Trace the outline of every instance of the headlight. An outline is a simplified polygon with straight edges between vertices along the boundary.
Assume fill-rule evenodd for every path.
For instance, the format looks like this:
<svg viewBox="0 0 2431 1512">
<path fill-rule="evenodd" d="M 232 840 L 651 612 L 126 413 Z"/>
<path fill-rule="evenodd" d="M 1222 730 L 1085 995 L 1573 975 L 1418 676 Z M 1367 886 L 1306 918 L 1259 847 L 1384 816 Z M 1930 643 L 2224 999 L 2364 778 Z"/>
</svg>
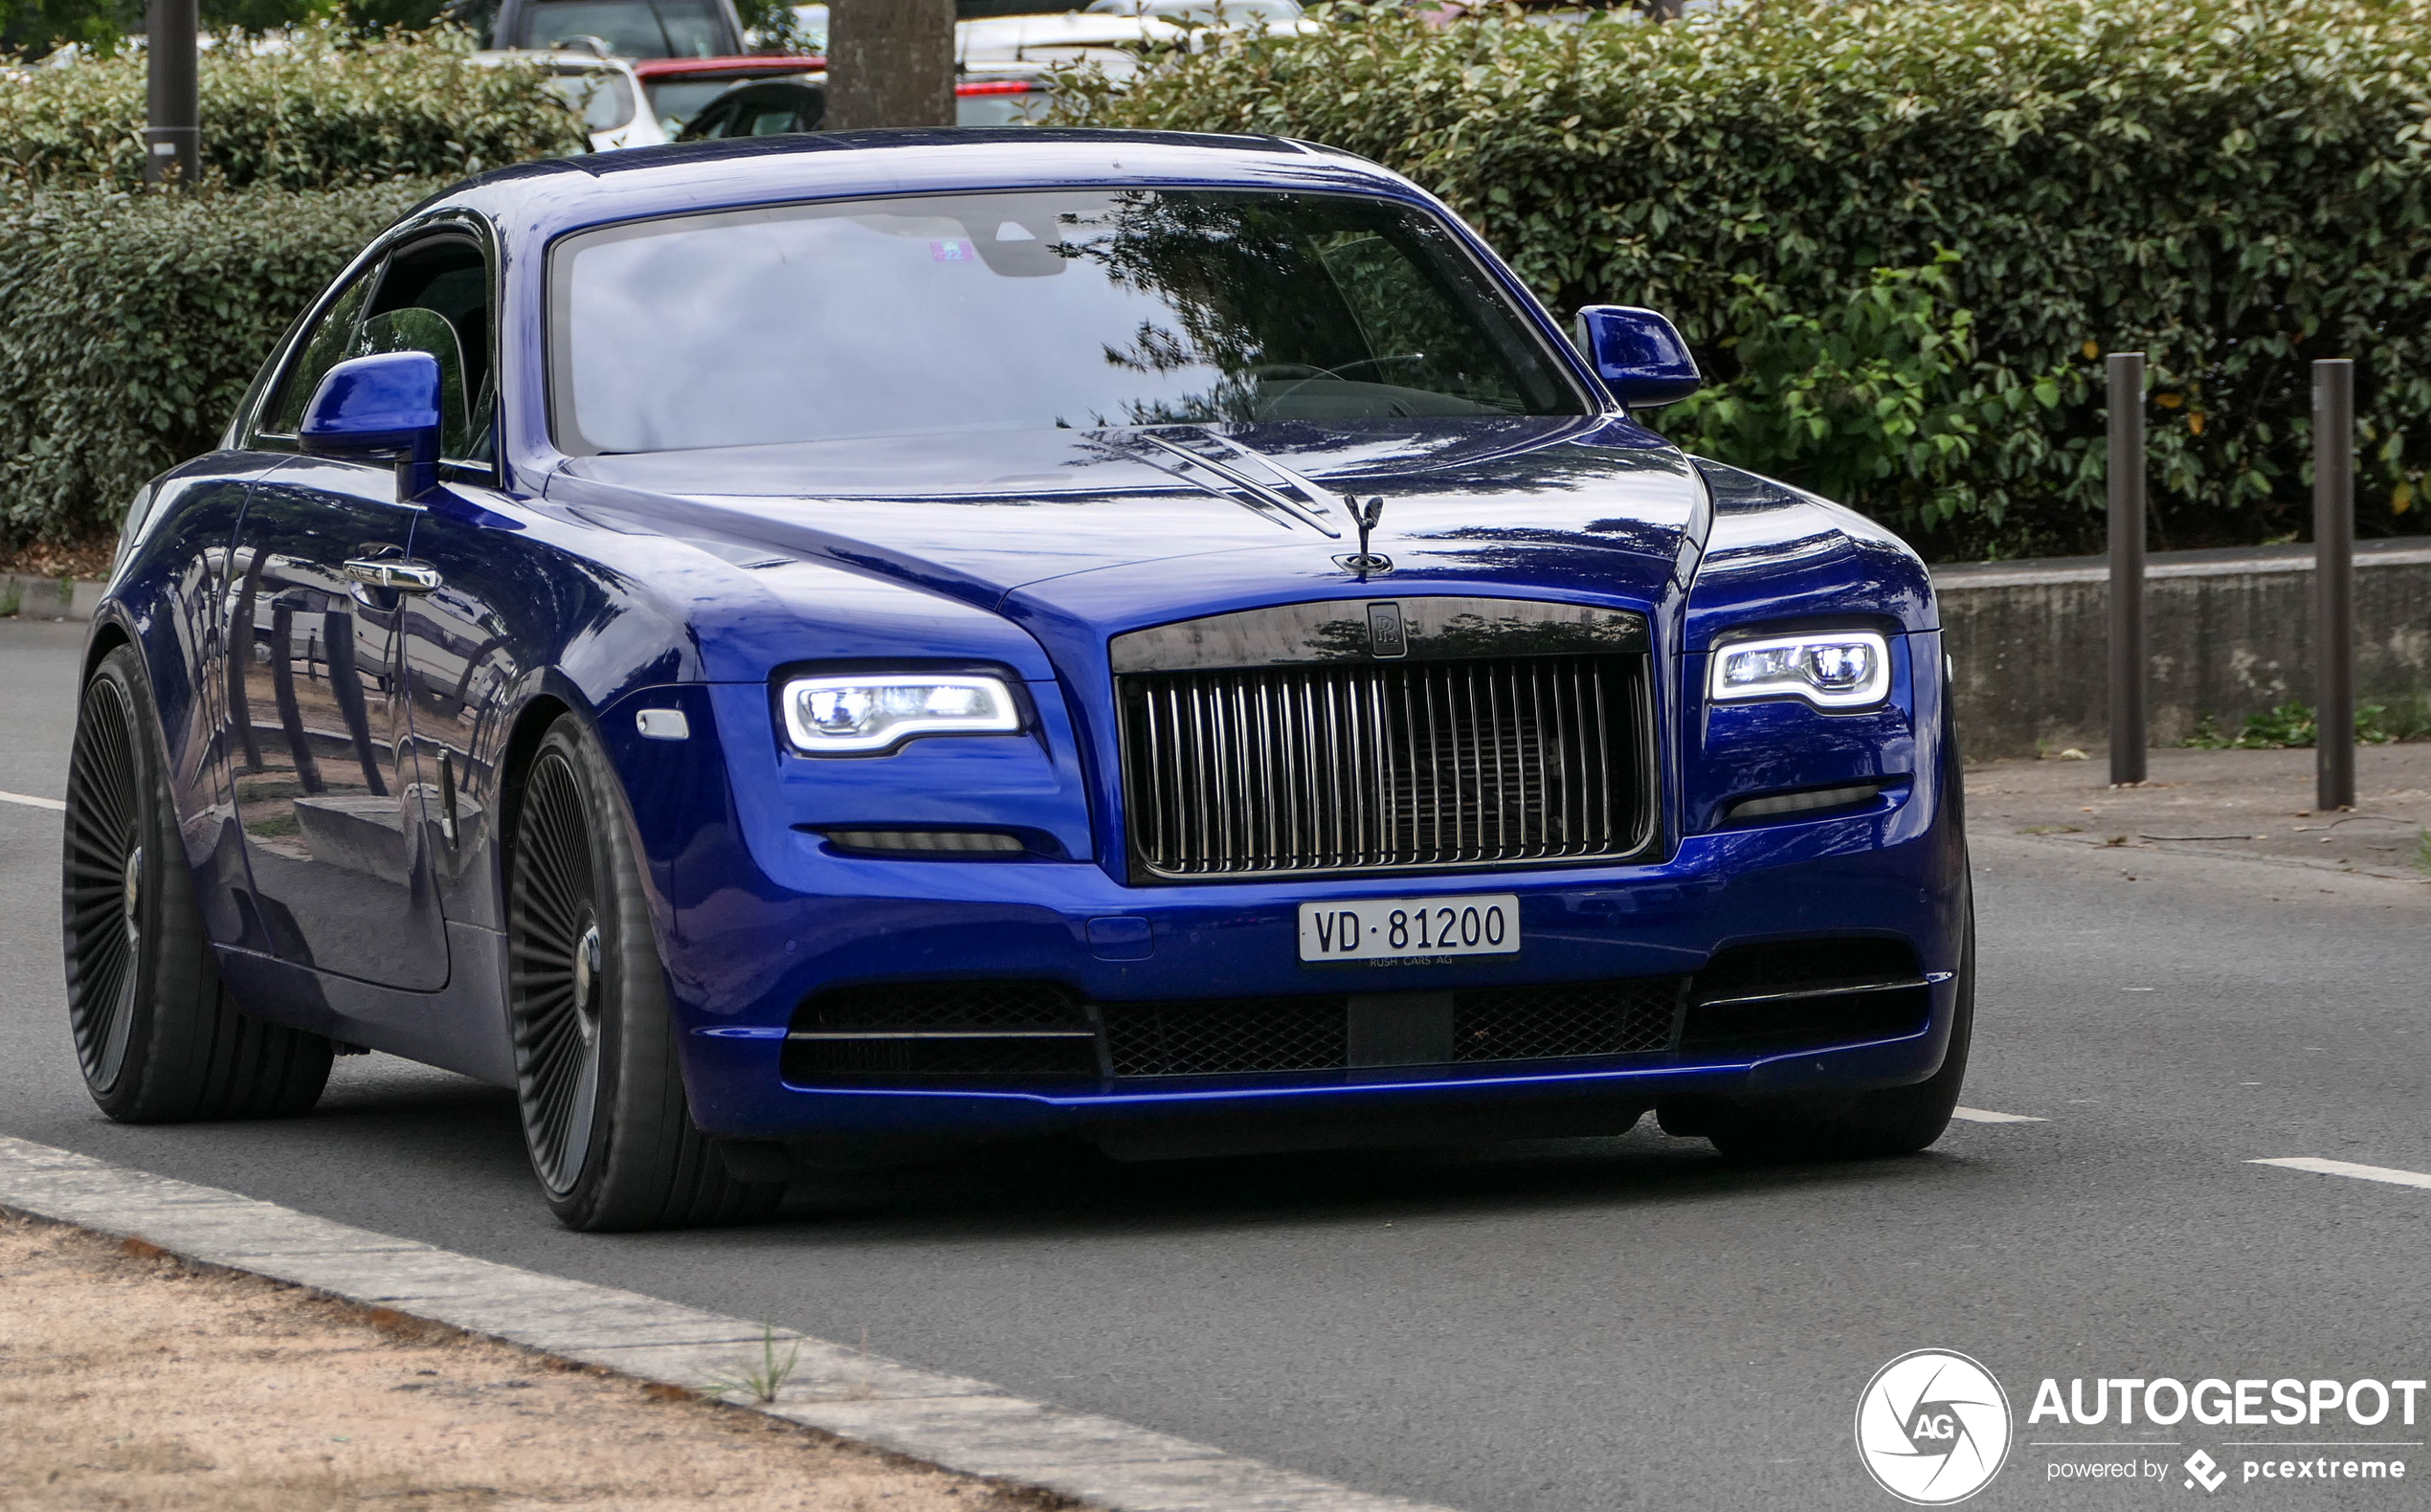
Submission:
<svg viewBox="0 0 2431 1512">
<path fill-rule="evenodd" d="M 1841 631 L 1770 637 L 1727 643 L 1713 652 L 1709 697 L 1715 703 L 1793 695 L 1821 708 L 1855 708 L 1882 701 L 1889 688 L 1889 657 L 1885 637 L 1876 633 Z"/>
<path fill-rule="evenodd" d="M 781 700 L 789 737 L 795 749 L 807 754 L 854 754 L 882 750 L 911 737 L 929 734 L 1011 733 L 1021 729 L 1021 716 L 1010 688 L 1000 679 L 986 676 L 907 674 L 819 677 L 792 679 L 785 684 Z"/>
</svg>

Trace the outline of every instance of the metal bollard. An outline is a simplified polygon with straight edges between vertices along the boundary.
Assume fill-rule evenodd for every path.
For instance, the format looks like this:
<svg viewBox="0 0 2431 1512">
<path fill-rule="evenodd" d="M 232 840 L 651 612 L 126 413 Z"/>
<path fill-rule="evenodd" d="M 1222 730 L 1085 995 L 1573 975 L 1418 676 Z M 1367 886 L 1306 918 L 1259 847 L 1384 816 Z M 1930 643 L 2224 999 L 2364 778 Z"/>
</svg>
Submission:
<svg viewBox="0 0 2431 1512">
<path fill-rule="evenodd" d="M 2313 362 L 2314 488 L 2314 529 L 2316 549 L 2315 684 L 2317 710 L 2317 810 L 2328 811 L 2354 806 L 2354 732 L 2353 566 L 2353 364 L 2348 358 Z"/>
<path fill-rule="evenodd" d="M 142 137 L 145 145 L 145 179 L 150 185 L 169 184 L 181 189 L 192 187 L 199 171 L 197 53 L 197 0 L 149 0 L 147 11 L 147 125 Z"/>
<path fill-rule="evenodd" d="M 2115 785 L 2142 783 L 2147 777 L 2146 672 L 2148 659 L 2144 601 L 2146 493 L 2145 358 L 2141 352 L 2119 352 L 2107 358 L 2108 422 L 2108 731 L 2110 782 Z"/>
</svg>

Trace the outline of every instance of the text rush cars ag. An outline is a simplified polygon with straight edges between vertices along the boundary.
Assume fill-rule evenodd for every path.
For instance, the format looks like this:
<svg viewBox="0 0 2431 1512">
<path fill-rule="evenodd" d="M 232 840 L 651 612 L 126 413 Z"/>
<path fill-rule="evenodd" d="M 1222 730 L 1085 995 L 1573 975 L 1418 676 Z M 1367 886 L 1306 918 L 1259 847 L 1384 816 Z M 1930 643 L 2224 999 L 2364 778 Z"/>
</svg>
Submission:
<svg viewBox="0 0 2431 1512">
<path fill-rule="evenodd" d="M 1346 154 L 1278 140 L 1050 131 L 846 134 L 636 151 L 494 172 L 425 203 L 366 250 L 281 342 L 217 450 L 167 473 L 138 498 L 88 653 L 65 851 L 69 1001 L 85 1077 L 113 1117 L 159 1120 L 305 1110 L 338 1052 L 368 1046 L 512 1086 L 547 1202 L 579 1228 L 701 1222 L 767 1211 L 804 1170 L 943 1156 L 991 1139 L 1077 1136 L 1121 1156 L 1624 1130 L 1649 1110 L 1738 1154 L 1892 1154 L 1936 1139 L 1958 1092 L 1971 1021 L 1970 909 L 1935 601 L 1917 559 L 1884 530 L 1818 498 L 1682 454 L 1640 418 L 1696 387 L 1694 363 L 1660 315 L 1598 305 L 1564 331 L 1470 230 L 1409 182 Z"/>
</svg>

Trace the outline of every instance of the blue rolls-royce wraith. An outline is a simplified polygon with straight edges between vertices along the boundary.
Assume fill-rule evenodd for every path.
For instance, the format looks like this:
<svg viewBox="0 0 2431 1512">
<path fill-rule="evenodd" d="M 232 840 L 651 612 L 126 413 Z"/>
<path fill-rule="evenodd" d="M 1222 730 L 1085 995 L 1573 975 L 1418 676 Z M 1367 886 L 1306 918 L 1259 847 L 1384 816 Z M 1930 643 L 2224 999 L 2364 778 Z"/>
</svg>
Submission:
<svg viewBox="0 0 2431 1512">
<path fill-rule="evenodd" d="M 1897 1154 L 1937 1139 L 1958 1094 L 1972 1018 L 1971 913 L 1940 633 L 1927 573 L 1883 528 L 1796 489 L 1682 454 L 1638 416 L 1696 388 L 1694 361 L 1662 316 L 1616 305 L 1581 310 L 1573 340 L 1444 206 L 1366 161 L 1286 140 L 1037 131 L 857 133 L 642 150 L 496 171 L 424 204 L 365 250 L 279 345 L 215 451 L 167 473 L 136 498 L 90 646 L 70 786 L 64 902 L 71 1021 L 93 1097 L 121 1120 L 264 1116 L 308 1109 L 338 1054 L 375 1048 L 513 1087 L 547 1202 L 576 1228 L 641 1227 L 765 1213 L 797 1175 L 1042 1134 L 1091 1141 L 1118 1156 L 1623 1131 L 1645 1114 L 1750 1158 Z"/>
</svg>

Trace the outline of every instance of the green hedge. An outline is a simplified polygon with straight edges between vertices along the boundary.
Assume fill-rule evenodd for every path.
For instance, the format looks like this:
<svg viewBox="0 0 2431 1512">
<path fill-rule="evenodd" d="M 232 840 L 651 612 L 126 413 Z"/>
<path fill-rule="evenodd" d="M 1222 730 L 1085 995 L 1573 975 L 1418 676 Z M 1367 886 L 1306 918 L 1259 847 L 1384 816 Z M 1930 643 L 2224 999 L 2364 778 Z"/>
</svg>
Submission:
<svg viewBox="0 0 2431 1512">
<path fill-rule="evenodd" d="M 0 537 L 69 540 L 112 527 L 136 489 L 159 471 L 212 447 L 275 341 L 356 252 L 437 183 L 398 180 L 363 188 L 301 192 L 265 187 L 171 195 L 57 189 L 0 199 Z"/>
<path fill-rule="evenodd" d="M 371 235 L 443 183 L 490 167 L 584 149 L 579 122 L 524 70 L 468 66 L 469 37 L 453 30 L 360 41 L 326 28 L 285 34 L 267 52 L 232 41 L 204 55 L 200 74 L 205 182 L 190 195 L 140 193 L 145 77 L 141 53 L 33 71 L 0 86 L 0 540 L 69 540 L 112 527 L 133 491 L 162 469 L 212 447 L 276 338 Z"/>
<path fill-rule="evenodd" d="M 228 37 L 202 56 L 198 80 L 205 173 L 237 186 L 266 184 L 300 189 L 368 184 L 400 176 L 457 178 L 508 163 L 581 151 L 586 145 L 577 118 L 541 88 L 532 69 L 470 66 L 471 35 L 452 28 L 363 40 L 323 26 L 249 43 Z M 140 49 L 27 73 L 25 82 L 0 84 L 0 177 L 25 187 L 139 187 L 143 180 L 145 64 Z"/>
<path fill-rule="evenodd" d="M 1399 8 L 1335 5 L 1320 35 L 1232 43 L 1154 60 L 1129 87 L 1076 79 L 1067 118 L 1098 123 L 1276 133 L 1334 144 L 1403 170 L 1454 204 L 1559 308 L 1609 300 L 1672 312 L 1722 386 L 1662 422 L 1714 453 L 1834 489 L 1944 555 L 2099 550 L 2102 483 L 2100 353 L 2138 347 L 2151 353 L 2156 545 L 2178 546 L 2285 537 L 2308 518 L 2309 360 L 2356 357 L 2364 432 L 2358 501 L 2364 534 L 2423 529 L 2416 499 L 2431 446 L 2431 0 L 2198 0 L 2158 8 L 2144 0 L 1758 0 L 1728 17 L 1659 26 L 1614 18 L 1571 27 L 1489 17 L 1435 31 Z"/>
</svg>

